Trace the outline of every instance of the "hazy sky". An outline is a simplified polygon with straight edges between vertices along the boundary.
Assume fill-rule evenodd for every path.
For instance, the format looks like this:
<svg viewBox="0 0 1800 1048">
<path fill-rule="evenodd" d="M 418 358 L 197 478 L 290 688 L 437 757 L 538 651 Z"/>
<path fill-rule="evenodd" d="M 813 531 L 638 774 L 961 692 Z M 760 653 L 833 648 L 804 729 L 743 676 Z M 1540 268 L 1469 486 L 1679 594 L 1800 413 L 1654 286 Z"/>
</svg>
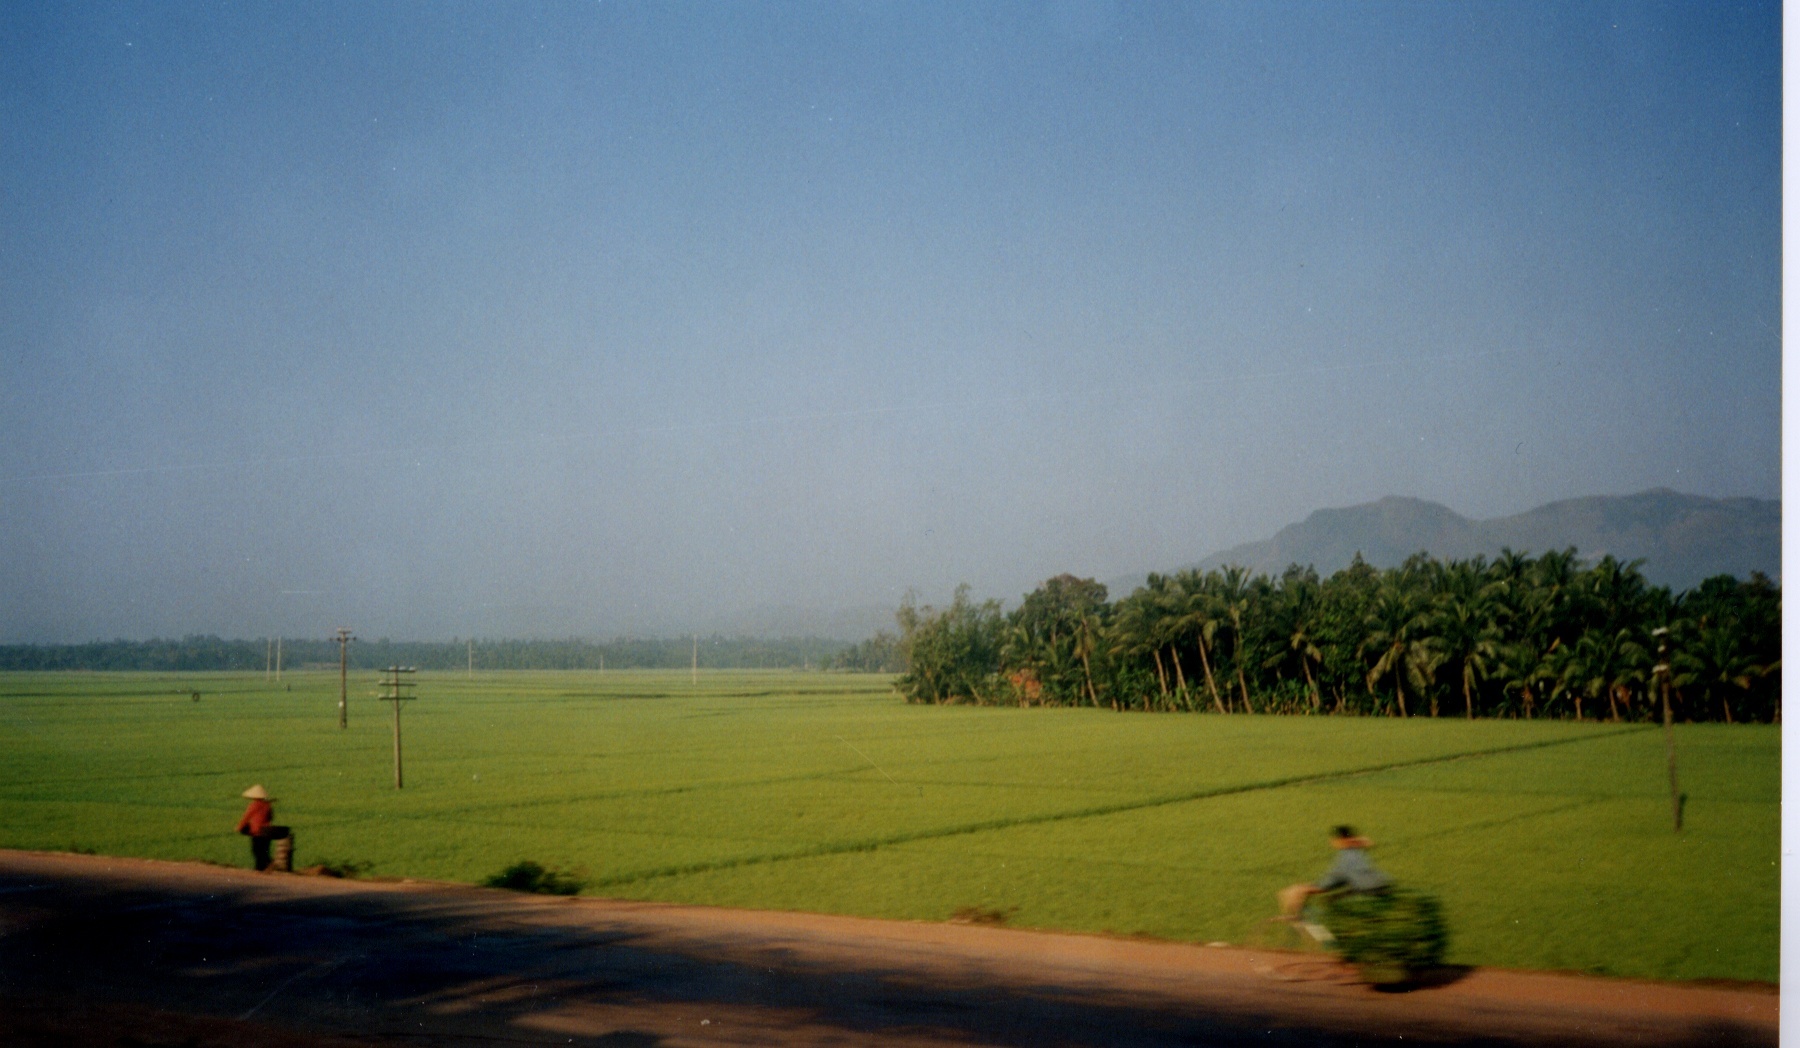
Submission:
<svg viewBox="0 0 1800 1048">
<path fill-rule="evenodd" d="M 0 4 L 0 641 L 328 632 L 338 624 L 397 638 L 673 632 L 759 605 L 893 605 L 909 586 L 938 601 L 958 582 L 1013 600 L 1043 576 L 1166 570 L 1330 507 L 1404 493 L 1489 518 L 1566 497 L 1667 487 L 1708 496 L 1780 497 L 1780 5 L 1772 3 L 655 3 Z"/>
</svg>

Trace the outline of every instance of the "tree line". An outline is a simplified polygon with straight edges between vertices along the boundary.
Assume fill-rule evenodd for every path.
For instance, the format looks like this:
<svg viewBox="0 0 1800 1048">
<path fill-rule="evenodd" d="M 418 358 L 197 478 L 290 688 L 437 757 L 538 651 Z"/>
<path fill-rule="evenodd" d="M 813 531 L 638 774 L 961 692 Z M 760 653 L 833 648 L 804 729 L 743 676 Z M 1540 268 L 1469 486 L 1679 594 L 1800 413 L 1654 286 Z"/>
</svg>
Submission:
<svg viewBox="0 0 1800 1048">
<path fill-rule="evenodd" d="M 272 654 L 269 639 L 224 639 L 211 635 L 192 635 L 177 639 L 95 641 L 81 644 L 0 645 L 0 671 L 155 671 L 188 672 L 220 671 L 263 672 Z M 567 640 L 473 640 L 474 668 L 485 670 L 688 669 L 697 655 L 693 637 L 655 639 Z M 698 640 L 697 657 L 701 669 L 798 669 L 827 667 L 850 646 L 840 641 L 818 638 L 766 639 L 714 636 Z M 447 642 L 394 641 L 384 638 L 350 643 L 347 660 L 352 669 L 367 670 L 400 664 L 427 670 L 464 670 L 469 666 L 471 641 L 458 639 Z M 285 669 L 337 667 L 340 653 L 334 638 L 282 639 L 281 658 Z"/>
<path fill-rule="evenodd" d="M 880 630 L 872 637 L 843 649 L 831 660 L 830 668 L 843 671 L 875 673 L 900 673 L 906 668 L 906 660 L 900 637 L 886 630 Z"/>
<path fill-rule="evenodd" d="M 996 601 L 974 602 L 962 586 L 948 607 L 917 606 L 909 596 L 898 611 L 898 648 L 907 666 L 895 685 L 910 702 L 1089 706 L 1125 710 L 1642 720 L 1661 718 L 1660 665 L 1666 666 L 1673 715 L 1682 720 L 1771 721 L 1780 718 L 1780 595 L 1778 586 L 1759 573 L 1744 581 L 1723 574 L 1681 594 L 1647 583 L 1637 563 L 1606 556 L 1589 566 L 1570 548 L 1535 557 L 1506 550 L 1494 559 L 1438 560 L 1421 552 L 1394 569 L 1374 569 L 1358 555 L 1350 566 L 1322 581 L 1314 569 L 1291 566 L 1277 578 L 1236 567 L 1150 576 L 1145 585 L 1110 604 L 1104 584 L 1066 574 L 1047 580 L 1009 613 Z"/>
</svg>

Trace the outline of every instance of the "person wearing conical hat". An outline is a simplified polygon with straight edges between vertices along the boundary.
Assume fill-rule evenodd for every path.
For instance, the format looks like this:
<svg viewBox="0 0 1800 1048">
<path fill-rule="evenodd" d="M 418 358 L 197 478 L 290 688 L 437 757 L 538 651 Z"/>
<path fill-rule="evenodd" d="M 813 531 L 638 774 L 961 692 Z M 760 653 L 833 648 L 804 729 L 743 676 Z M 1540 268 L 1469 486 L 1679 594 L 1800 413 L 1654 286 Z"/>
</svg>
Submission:
<svg viewBox="0 0 1800 1048">
<path fill-rule="evenodd" d="M 243 791 L 242 796 L 250 801 L 237 827 L 237 833 L 249 836 L 254 866 L 258 872 L 268 869 L 271 864 L 270 846 L 273 840 L 286 836 L 286 828 L 273 825 L 273 799 L 260 783 Z"/>
<path fill-rule="evenodd" d="M 1368 838 L 1358 835 L 1348 825 L 1339 825 L 1332 832 L 1332 844 L 1338 853 L 1332 865 L 1317 883 L 1292 885 L 1277 894 L 1284 917 L 1298 918 L 1307 899 L 1312 895 L 1342 890 L 1354 893 L 1369 893 L 1387 891 L 1392 885 L 1391 879 L 1370 861 L 1366 851 L 1373 846 Z"/>
</svg>

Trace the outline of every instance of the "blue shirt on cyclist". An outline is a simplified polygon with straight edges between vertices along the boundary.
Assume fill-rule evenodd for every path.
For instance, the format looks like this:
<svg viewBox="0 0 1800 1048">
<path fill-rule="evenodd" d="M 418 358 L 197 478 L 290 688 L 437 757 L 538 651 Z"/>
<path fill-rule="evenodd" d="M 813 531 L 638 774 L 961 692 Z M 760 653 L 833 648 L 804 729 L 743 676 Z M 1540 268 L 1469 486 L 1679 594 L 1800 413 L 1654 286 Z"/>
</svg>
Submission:
<svg viewBox="0 0 1800 1048">
<path fill-rule="evenodd" d="M 1348 826 L 1339 826 L 1334 829 L 1333 847 L 1338 850 L 1335 860 L 1314 887 L 1320 893 L 1344 888 L 1352 892 L 1379 892 L 1391 887 L 1392 880 L 1372 863 L 1366 850 L 1371 843 L 1366 839 L 1355 835 Z"/>
</svg>

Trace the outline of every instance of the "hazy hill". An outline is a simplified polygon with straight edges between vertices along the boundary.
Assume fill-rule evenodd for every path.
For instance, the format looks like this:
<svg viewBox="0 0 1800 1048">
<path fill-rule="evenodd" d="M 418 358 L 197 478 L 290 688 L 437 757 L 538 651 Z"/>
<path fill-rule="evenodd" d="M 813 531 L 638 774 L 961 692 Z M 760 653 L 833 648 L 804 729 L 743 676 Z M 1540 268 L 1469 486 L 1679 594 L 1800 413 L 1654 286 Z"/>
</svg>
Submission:
<svg viewBox="0 0 1800 1048">
<path fill-rule="evenodd" d="M 1779 580 L 1781 572 L 1781 503 L 1751 498 L 1713 499 L 1657 489 L 1630 496 L 1596 496 L 1555 502 L 1517 515 L 1487 520 L 1470 520 L 1437 503 L 1393 496 L 1368 504 L 1313 512 L 1305 521 L 1285 527 L 1269 540 L 1245 544 L 1206 557 L 1196 565 L 1204 570 L 1233 563 L 1274 575 L 1292 563 L 1311 564 L 1324 576 L 1346 567 L 1358 551 L 1374 567 L 1393 567 L 1421 550 L 1441 558 L 1491 557 L 1504 548 L 1533 554 L 1574 546 L 1589 563 L 1609 553 L 1623 560 L 1644 559 L 1643 572 L 1651 582 L 1683 590 L 1721 572 L 1742 578 L 1757 570 Z M 1111 586 L 1115 596 L 1123 596 L 1142 581 L 1135 579 Z"/>
</svg>

